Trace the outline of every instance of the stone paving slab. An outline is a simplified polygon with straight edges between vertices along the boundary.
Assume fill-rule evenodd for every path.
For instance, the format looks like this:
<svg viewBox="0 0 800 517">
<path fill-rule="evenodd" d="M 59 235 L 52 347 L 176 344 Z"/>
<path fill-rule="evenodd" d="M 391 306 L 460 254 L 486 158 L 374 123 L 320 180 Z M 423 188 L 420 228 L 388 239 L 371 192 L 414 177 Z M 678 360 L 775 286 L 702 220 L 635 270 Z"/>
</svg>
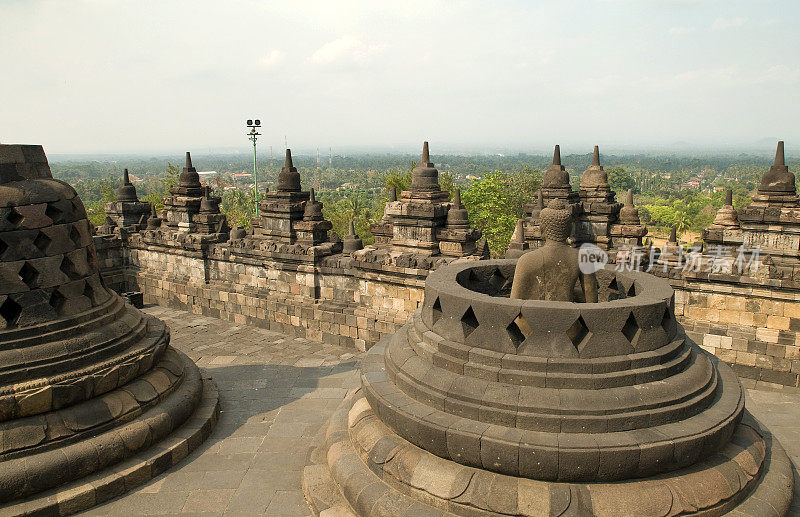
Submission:
<svg viewBox="0 0 800 517">
<path fill-rule="evenodd" d="M 190 357 L 215 380 L 220 392 L 221 413 L 216 429 L 204 443 L 178 466 L 123 497 L 92 509 L 86 515 L 232 515 L 306 516 L 311 514 L 303 496 L 301 477 L 315 443 L 314 437 L 319 433 L 348 390 L 359 386 L 358 363 L 362 355 L 355 350 L 306 340 L 255 327 L 250 327 L 163 307 L 148 307 L 145 312 L 166 321 L 172 332 L 172 344 Z M 795 499 L 793 509 L 800 516 L 800 485 L 796 466 L 800 463 L 800 393 L 747 390 L 747 407 L 760 420 L 767 425 L 780 440 L 795 465 Z"/>
</svg>

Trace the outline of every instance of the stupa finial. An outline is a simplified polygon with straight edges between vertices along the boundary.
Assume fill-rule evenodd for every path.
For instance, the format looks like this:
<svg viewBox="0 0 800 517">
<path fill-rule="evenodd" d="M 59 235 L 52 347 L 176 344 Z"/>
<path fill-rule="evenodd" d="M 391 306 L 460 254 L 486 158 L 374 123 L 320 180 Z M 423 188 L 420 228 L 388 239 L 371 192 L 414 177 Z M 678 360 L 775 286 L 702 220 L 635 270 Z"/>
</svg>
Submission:
<svg viewBox="0 0 800 517">
<path fill-rule="evenodd" d="M 190 152 L 187 151 L 186 153 L 185 166 L 187 169 L 191 169 L 193 167 L 192 162 L 191 156 Z"/>
<path fill-rule="evenodd" d="M 422 154 L 421 158 L 420 163 L 424 165 L 431 163 L 431 161 L 429 155 L 429 146 L 428 141 L 424 141 L 423 145 Z"/>
<path fill-rule="evenodd" d="M 592 161 L 592 165 L 595 166 L 600 166 L 599 146 L 595 145 L 594 148 Z"/>
<path fill-rule="evenodd" d="M 561 166 L 562 165 L 561 161 L 560 146 L 557 144 L 554 149 L 553 160 L 553 165 Z"/>
<path fill-rule="evenodd" d="M 726 196 L 725 205 L 730 206 L 732 206 L 732 189 L 728 188 L 727 190 L 726 188 Z"/>
<path fill-rule="evenodd" d="M 781 166 L 785 166 L 784 143 L 784 141 L 778 141 L 777 147 L 775 156 L 774 165 Z"/>
</svg>

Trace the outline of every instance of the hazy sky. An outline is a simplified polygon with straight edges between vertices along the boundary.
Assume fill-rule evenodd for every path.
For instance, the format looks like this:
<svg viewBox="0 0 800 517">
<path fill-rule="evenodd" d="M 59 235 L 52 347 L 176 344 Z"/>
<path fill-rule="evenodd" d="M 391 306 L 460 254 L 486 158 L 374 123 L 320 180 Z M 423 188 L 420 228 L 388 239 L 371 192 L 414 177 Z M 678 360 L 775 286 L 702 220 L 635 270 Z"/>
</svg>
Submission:
<svg viewBox="0 0 800 517">
<path fill-rule="evenodd" d="M 432 152 L 447 146 L 507 146 L 536 150 L 560 142 L 567 152 L 589 152 L 588 145 L 649 145 L 691 141 L 714 145 L 785 138 L 788 151 L 800 148 L 800 5 L 796 0 L 690 0 L 476 1 L 399 1 L 91 0 L 0 0 L 0 142 L 42 143 L 49 153 L 247 150 L 244 119 L 259 116 L 264 124 L 261 144 L 280 148 L 286 135 L 291 148 L 392 146 L 405 152 L 430 139 Z"/>
</svg>

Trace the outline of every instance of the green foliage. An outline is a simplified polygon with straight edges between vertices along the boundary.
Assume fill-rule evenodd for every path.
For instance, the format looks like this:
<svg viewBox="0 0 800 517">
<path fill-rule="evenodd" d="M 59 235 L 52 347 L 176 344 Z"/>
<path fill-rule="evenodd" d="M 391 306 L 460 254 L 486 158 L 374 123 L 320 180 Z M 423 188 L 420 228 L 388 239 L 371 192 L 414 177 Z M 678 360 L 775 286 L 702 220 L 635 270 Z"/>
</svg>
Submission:
<svg viewBox="0 0 800 517">
<path fill-rule="evenodd" d="M 611 187 L 620 197 L 630 189 L 634 189 L 634 193 L 638 191 L 636 183 L 632 175 L 626 171 L 621 167 L 615 167 L 607 170 L 608 180 Z"/>
<path fill-rule="evenodd" d="M 698 232 L 711 223 L 724 198 L 724 192 L 711 190 L 721 187 L 733 187 L 736 209 L 749 203 L 748 193 L 756 188 L 772 157 L 768 154 L 756 157 L 743 154 L 716 156 L 601 155 L 611 184 L 621 202 L 628 187 L 634 190 L 641 221 L 651 227 L 652 233 L 665 234 L 672 224 L 682 230 Z M 551 154 L 543 155 L 515 154 L 433 155 L 440 172 L 440 186 L 451 193 L 460 187 L 473 224 L 483 231 L 495 256 L 500 255 L 505 248 L 516 218 L 523 216 L 523 206 L 534 201 L 541 182 L 541 169 L 550 163 Z M 294 154 L 294 163 L 299 168 L 304 188 L 315 187 L 336 232 L 344 238 L 350 218 L 354 218 L 359 235 L 367 242 L 373 240 L 368 230 L 369 223 L 380 220 L 391 187 L 397 188 L 398 194 L 410 187 L 412 168 L 419 157 L 416 152 L 412 155 L 367 154 L 333 157 L 333 167 L 316 167 L 316 155 Z M 99 225 L 105 218 L 104 203 L 110 201 L 121 180 L 123 167 L 130 169 L 139 198 L 160 207 L 171 186 L 178 185 L 180 169 L 170 162 L 175 157 L 146 158 L 131 156 L 66 161 L 50 158 L 54 177 L 72 184 L 81 198 L 93 223 Z M 206 170 L 217 170 L 220 176 L 209 181 L 223 197 L 222 210 L 229 216 L 230 224 L 250 227 L 252 223 L 252 179 L 234 178 L 233 174 L 252 171 L 252 155 L 195 156 L 195 164 Z M 262 155 L 260 159 L 259 186 L 274 188 L 282 159 L 269 166 Z M 571 171 L 583 171 L 590 162 L 591 154 L 562 155 L 562 162 Z M 684 189 L 681 185 L 691 180 L 700 190 Z M 797 159 L 790 159 L 789 168 L 800 166 Z"/>
<path fill-rule="evenodd" d="M 488 243 L 491 255 L 497 257 L 501 256 L 508 245 L 511 236 L 517 219 L 520 215 L 519 210 L 511 203 L 514 196 L 512 184 L 507 175 L 499 171 L 495 171 L 472 183 L 466 191 L 462 193 L 462 200 L 467 210 L 472 225 L 481 230 Z"/>
<path fill-rule="evenodd" d="M 643 196 L 639 209 L 640 217 L 643 223 L 648 224 L 664 232 L 674 225 L 679 233 L 690 231 L 699 233 L 713 222 L 716 212 L 722 207 L 725 197 L 725 192 L 721 190 L 708 194 L 692 190 L 690 191 L 679 191 L 665 198 L 652 193 Z M 749 204 L 750 200 L 746 190 L 738 185 L 734 194 L 734 207 L 740 208 Z M 641 217 L 646 214 L 646 218 Z"/>
<path fill-rule="evenodd" d="M 255 214 L 254 195 L 253 190 L 231 189 L 222 191 L 220 207 L 221 212 L 226 215 L 230 227 L 239 226 L 246 229 L 252 228 L 252 219 Z M 259 198 L 263 200 L 263 193 L 259 192 Z"/>
<path fill-rule="evenodd" d="M 353 220 L 356 233 L 361 237 L 364 245 L 374 243 L 374 238 L 370 232 L 369 227 L 370 223 L 374 222 L 382 216 L 382 208 L 383 202 L 366 192 L 350 192 L 343 194 L 334 191 L 321 193 L 318 198 L 323 204 L 323 215 L 333 224 L 333 230 L 343 239 L 349 232 L 349 221 Z"/>
<path fill-rule="evenodd" d="M 399 196 L 401 192 L 408 189 L 411 183 L 412 178 L 412 174 L 410 170 L 406 172 L 400 172 L 396 170 L 391 170 L 384 174 L 384 182 L 386 191 L 389 192 L 392 188 L 396 188 L 398 196 Z"/>
<path fill-rule="evenodd" d="M 449 192 L 451 199 L 455 194 L 456 187 L 454 178 L 452 174 L 448 172 L 442 172 L 439 177 L 439 182 L 441 190 Z"/>
</svg>

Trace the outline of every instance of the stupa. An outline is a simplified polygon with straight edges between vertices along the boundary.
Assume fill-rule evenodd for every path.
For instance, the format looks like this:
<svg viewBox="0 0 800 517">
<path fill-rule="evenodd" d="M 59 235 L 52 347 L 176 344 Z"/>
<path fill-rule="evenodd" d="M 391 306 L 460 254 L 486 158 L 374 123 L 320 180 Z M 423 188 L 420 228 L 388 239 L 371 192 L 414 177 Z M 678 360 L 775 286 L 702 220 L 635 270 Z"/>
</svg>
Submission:
<svg viewBox="0 0 800 517">
<path fill-rule="evenodd" d="M 304 472 L 304 491 L 315 515 L 402 516 L 650 516 L 787 515 L 793 494 L 792 465 L 779 442 L 745 410 L 744 392 L 733 370 L 689 340 L 674 314 L 674 292 L 667 281 L 639 271 L 615 271 L 612 265 L 596 272 L 598 303 L 576 303 L 567 295 L 548 299 L 510 299 L 517 263 L 514 259 L 456 263 L 436 269 L 426 279 L 423 305 L 399 331 L 371 347 L 361 365 L 361 388 L 351 393 L 333 415 L 323 442 Z M 538 248 L 544 288 L 530 293 L 553 293 L 559 278 L 558 256 Z M 564 226 L 564 200 L 541 213 L 544 227 Z"/>
<path fill-rule="evenodd" d="M 557 198 L 562 199 L 572 207 L 578 203 L 579 199 L 578 193 L 572 190 L 569 175 L 561 161 L 560 146 L 555 144 L 552 164 L 544 171 L 542 179 L 542 187 L 541 191 L 543 196 L 545 206 L 549 205 L 550 201 Z"/>
<path fill-rule="evenodd" d="M 595 146 L 593 152 L 592 163 L 584 172 L 581 178 L 578 194 L 580 198 L 582 210 L 579 216 L 579 221 L 576 227 L 576 240 L 578 244 L 589 242 L 595 244 L 603 249 L 609 249 L 612 245 L 610 230 L 613 223 L 617 220 L 620 210 L 620 204 L 616 202 L 615 195 L 608 181 L 608 176 L 600 162 L 599 147 Z"/>
<path fill-rule="evenodd" d="M 409 190 L 402 192 L 400 200 L 390 201 L 386 204 L 383 226 L 377 229 L 385 235 L 381 230 L 390 225 L 393 234 L 389 242 L 390 246 L 401 253 L 423 256 L 442 255 L 455 257 L 478 256 L 484 252 L 478 246 L 481 232 L 469 226 L 466 211 L 460 201 L 460 195 L 451 203 L 449 192 L 441 190 L 438 180 L 438 172 L 430 158 L 428 141 L 423 146 L 421 159 L 412 170 L 412 179 Z"/>
<path fill-rule="evenodd" d="M 148 219 L 151 214 L 151 207 L 150 203 L 139 201 L 135 187 L 131 182 L 127 167 L 123 173 L 123 183 L 118 188 L 116 192 L 116 200 L 105 204 L 105 210 L 106 214 L 113 219 L 117 227 L 132 231 L 137 231 L 146 228 Z"/>
<path fill-rule="evenodd" d="M 789 172 L 788 167 L 785 162 L 784 145 L 784 141 L 779 141 L 777 145 L 774 161 L 768 172 L 763 175 L 760 185 L 753 197 L 752 207 L 795 207 L 799 204 L 795 185 L 795 178 L 793 174 Z"/>
<path fill-rule="evenodd" d="M 218 417 L 218 397 L 212 382 L 203 380 L 193 361 L 169 346 L 169 331 L 164 323 L 135 309 L 103 285 L 98 272 L 97 257 L 84 207 L 72 186 L 53 178 L 41 145 L 0 145 L 0 438 L 0 512 L 4 515 L 67 515 L 103 502 L 149 480 L 183 459 L 208 436 Z"/>
<path fill-rule="evenodd" d="M 196 169 L 193 165 L 190 152 L 186 152 L 185 164 L 179 176 L 179 185 L 170 188 L 170 195 L 164 199 L 164 208 L 161 213 L 163 224 L 182 233 L 192 233 L 195 229 L 195 217 L 200 211 L 200 205 L 206 192 L 199 180 L 199 176 Z"/>
</svg>

